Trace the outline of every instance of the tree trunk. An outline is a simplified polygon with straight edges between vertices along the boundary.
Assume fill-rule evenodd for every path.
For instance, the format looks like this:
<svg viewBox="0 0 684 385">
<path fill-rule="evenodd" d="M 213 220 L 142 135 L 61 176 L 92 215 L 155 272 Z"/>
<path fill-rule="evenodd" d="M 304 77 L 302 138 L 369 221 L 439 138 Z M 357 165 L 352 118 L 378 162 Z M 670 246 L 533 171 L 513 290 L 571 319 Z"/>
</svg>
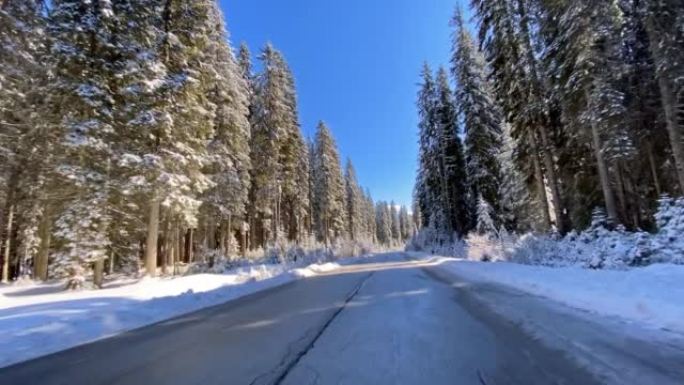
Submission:
<svg viewBox="0 0 684 385">
<path fill-rule="evenodd" d="M 50 218 L 47 212 L 45 212 L 39 226 L 39 230 L 40 242 L 38 251 L 35 262 L 34 271 L 34 278 L 39 280 L 46 281 L 48 277 L 49 250 L 51 241 L 51 223 Z"/>
<path fill-rule="evenodd" d="M 190 263 L 194 262 L 194 251 L 193 247 L 194 239 L 193 240 L 194 234 L 194 230 L 191 228 L 187 230 L 186 237 L 186 242 L 185 246 L 186 250 L 185 252 L 188 263 Z"/>
<path fill-rule="evenodd" d="M 623 176 L 622 166 L 622 162 L 618 160 L 616 167 L 617 188 L 616 192 L 619 205 L 621 218 L 628 219 L 628 208 L 627 210 L 628 203 L 626 198 L 625 189 L 625 184 Z"/>
<path fill-rule="evenodd" d="M 176 267 L 177 261 L 180 259 L 179 254 L 179 244 L 178 240 L 179 236 L 179 229 L 177 224 L 173 224 L 172 232 L 171 237 L 171 246 L 169 252 L 169 262 L 171 266 L 172 270 L 172 275 L 177 275 Z"/>
<path fill-rule="evenodd" d="M 2 282 L 5 283 L 9 282 L 9 262 L 11 254 L 11 243 L 13 227 L 14 207 L 13 205 L 10 205 L 8 211 L 8 215 L 4 248 L 4 252 L 2 268 Z"/>
<path fill-rule="evenodd" d="M 684 135 L 681 128 L 678 124 L 676 115 L 675 96 L 670 86 L 669 81 L 666 77 L 661 75 L 658 80 L 663 106 L 665 111 L 665 115 L 670 142 L 672 149 L 673 156 L 675 160 L 675 167 L 680 189 L 680 193 L 684 194 Z"/>
<path fill-rule="evenodd" d="M 603 155 L 602 143 L 600 137 L 599 130 L 595 122 L 592 121 L 591 126 L 591 131 L 595 156 L 602 190 L 604 197 L 606 209 L 609 221 L 613 224 L 619 223 L 617 208 L 610 181 L 608 168 Z"/>
<path fill-rule="evenodd" d="M 108 272 L 110 275 L 114 273 L 114 271 L 116 260 L 116 254 L 113 252 L 110 253 L 108 268 Z"/>
<path fill-rule="evenodd" d="M 653 145 L 649 142 L 647 146 L 647 154 L 649 162 L 650 169 L 652 176 L 658 199 L 662 194 L 662 190 L 658 176 L 657 167 L 653 153 Z"/>
<path fill-rule="evenodd" d="M 539 130 L 542 143 L 542 156 L 547 177 L 547 182 L 551 191 L 551 198 L 552 196 L 554 214 L 558 231 L 562 234 L 566 233 L 564 217 L 563 206 L 558 179 L 556 174 L 555 163 L 551 149 L 550 141 L 545 127 L 540 127 Z"/>
<path fill-rule="evenodd" d="M 162 239 L 162 273 L 164 275 L 168 275 L 169 271 L 169 254 L 171 247 L 172 249 L 172 244 L 173 240 L 171 234 L 171 223 L 168 219 L 165 221 L 164 232 Z"/>
<path fill-rule="evenodd" d="M 539 152 L 537 144 L 537 140 L 533 132 L 530 130 L 528 137 L 531 147 L 533 164 L 536 182 L 542 211 L 544 226 L 546 231 L 551 230 L 551 221 L 547 195 L 546 192 L 546 188 L 544 182 L 544 177 L 539 158 Z"/>
<path fill-rule="evenodd" d="M 148 228 L 145 253 L 145 262 L 146 274 L 152 277 L 156 276 L 157 262 L 158 239 L 159 233 L 159 217 L 160 205 L 157 198 L 153 197 L 150 203 L 149 211 Z"/>
<path fill-rule="evenodd" d="M 94 263 L 94 267 L 93 282 L 96 287 L 101 288 L 102 288 L 103 284 L 104 264 L 104 258 L 98 258 Z"/>
</svg>

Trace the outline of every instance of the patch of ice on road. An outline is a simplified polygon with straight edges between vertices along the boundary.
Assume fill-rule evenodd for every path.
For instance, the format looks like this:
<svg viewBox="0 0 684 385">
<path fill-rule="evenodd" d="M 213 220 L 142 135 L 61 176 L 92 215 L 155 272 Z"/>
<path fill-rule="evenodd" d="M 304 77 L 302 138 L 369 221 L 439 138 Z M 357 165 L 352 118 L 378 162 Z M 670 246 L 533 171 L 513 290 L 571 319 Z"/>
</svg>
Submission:
<svg viewBox="0 0 684 385">
<path fill-rule="evenodd" d="M 63 284 L 22 284 L 0 286 L 0 347 L 0 367 L 9 365 L 55 352 L 215 305 L 301 278 L 332 271 L 341 265 L 335 263 L 323 263 L 295 269 L 290 265 L 259 265 L 236 269 L 224 274 L 201 274 L 171 278 L 148 278 L 110 282 L 104 290 L 63 291 Z"/>
</svg>

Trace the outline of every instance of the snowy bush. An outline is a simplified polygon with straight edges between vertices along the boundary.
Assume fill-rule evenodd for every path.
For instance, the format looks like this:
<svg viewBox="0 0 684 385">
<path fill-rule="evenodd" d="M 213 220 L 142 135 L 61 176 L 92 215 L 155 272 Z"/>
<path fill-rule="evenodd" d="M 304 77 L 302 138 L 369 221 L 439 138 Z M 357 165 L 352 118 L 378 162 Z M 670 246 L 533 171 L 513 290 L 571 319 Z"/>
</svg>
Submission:
<svg viewBox="0 0 684 385">
<path fill-rule="evenodd" d="M 513 249 L 507 253 L 507 259 L 518 263 L 556 267 L 575 266 L 596 269 L 624 269 L 649 265 L 655 263 L 663 263 L 684 264 L 684 198 L 675 199 L 665 196 L 661 200 L 655 217 L 659 229 L 653 234 L 641 231 L 630 232 L 619 226 L 614 229 L 608 229 L 603 212 L 595 210 L 590 228 L 581 233 L 571 232 L 561 239 L 547 235 L 540 236 L 528 234 L 520 238 Z"/>
<path fill-rule="evenodd" d="M 465 242 L 455 235 L 449 235 L 430 227 L 422 229 L 411 238 L 406 247 L 406 251 L 419 251 L 446 256 L 463 257 L 467 255 L 467 248 Z"/>
</svg>

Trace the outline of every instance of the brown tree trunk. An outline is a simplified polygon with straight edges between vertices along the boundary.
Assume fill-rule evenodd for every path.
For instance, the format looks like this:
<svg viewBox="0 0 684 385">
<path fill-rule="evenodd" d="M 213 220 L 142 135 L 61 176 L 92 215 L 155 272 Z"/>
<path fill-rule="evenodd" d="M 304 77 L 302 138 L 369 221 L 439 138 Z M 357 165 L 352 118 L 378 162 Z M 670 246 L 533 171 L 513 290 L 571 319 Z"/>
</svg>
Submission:
<svg viewBox="0 0 684 385">
<path fill-rule="evenodd" d="M 672 149 L 673 156 L 675 160 L 675 167 L 680 189 L 680 193 L 684 193 L 684 135 L 682 132 L 682 128 L 678 125 L 676 113 L 675 96 L 668 79 L 661 75 L 658 80 L 663 106 L 665 111 L 665 115 L 670 142 Z"/>
<path fill-rule="evenodd" d="M 94 262 L 94 266 L 93 271 L 94 271 L 93 278 L 93 282 L 96 287 L 101 288 L 103 287 L 104 264 L 104 258 L 99 258 Z"/>
<path fill-rule="evenodd" d="M 539 196 L 538 198 L 541 206 L 542 212 L 544 229 L 547 231 L 551 229 L 551 221 L 548 202 L 548 199 L 544 182 L 544 177 L 539 158 L 539 150 L 537 144 L 537 140 L 533 132 L 531 130 L 528 135 L 528 139 L 530 143 L 532 154 L 532 158 L 535 176 L 535 180 Z"/>
<path fill-rule="evenodd" d="M 171 245 L 169 251 L 169 262 L 171 266 L 172 275 L 176 275 L 177 271 L 176 270 L 176 263 L 179 258 L 178 253 L 179 255 L 179 248 L 178 250 L 179 242 L 178 244 L 179 232 L 178 225 L 174 223 L 172 226 L 171 237 Z"/>
<path fill-rule="evenodd" d="M 150 202 L 147 234 L 145 254 L 145 263 L 146 275 L 153 277 L 156 275 L 157 263 L 158 239 L 159 235 L 159 217 L 160 205 L 157 198 L 154 196 Z"/>
<path fill-rule="evenodd" d="M 618 161 L 616 166 L 617 188 L 616 192 L 620 210 L 621 218 L 625 219 L 629 217 L 628 214 L 628 204 L 625 191 L 625 183 L 623 173 L 623 169 L 622 162 Z"/>
<path fill-rule="evenodd" d="M 2 282 L 5 283 L 9 282 L 9 265 L 11 254 L 11 249 L 12 245 L 11 243 L 13 227 L 14 211 L 14 205 L 9 205 L 7 217 L 8 215 L 7 223 L 5 240 L 4 247 L 4 252 L 2 268 Z"/>
<path fill-rule="evenodd" d="M 595 122 L 592 121 L 591 126 L 591 133 L 593 142 L 593 146 L 600 180 L 602 190 L 604 197 L 605 205 L 609 221 L 613 224 L 618 224 L 619 220 L 613 190 L 611 186 L 608 168 L 604 158 L 603 150 L 598 127 Z"/>
<path fill-rule="evenodd" d="M 554 214 L 558 231 L 562 234 L 565 232 L 563 207 L 559 184 L 557 176 L 555 162 L 551 150 L 551 145 L 545 128 L 540 126 L 539 130 L 542 143 L 542 158 L 544 162 L 545 171 L 546 169 L 547 182 L 551 191 L 551 198 L 552 196 Z"/>
<path fill-rule="evenodd" d="M 657 195 L 659 198 L 662 194 L 662 190 L 658 176 L 657 167 L 653 153 L 653 147 L 652 143 L 648 143 L 647 148 L 647 154 L 649 162 L 650 169 Z"/>
<path fill-rule="evenodd" d="M 39 280 L 46 281 L 48 277 L 48 271 L 49 251 L 51 240 L 51 221 L 48 213 L 44 211 L 43 217 L 40 223 L 39 228 L 40 243 L 34 266 L 34 278 Z"/>
<path fill-rule="evenodd" d="M 194 230 L 191 228 L 187 230 L 186 236 L 185 249 L 185 253 L 188 263 L 190 263 L 194 262 L 194 238 Z"/>
</svg>

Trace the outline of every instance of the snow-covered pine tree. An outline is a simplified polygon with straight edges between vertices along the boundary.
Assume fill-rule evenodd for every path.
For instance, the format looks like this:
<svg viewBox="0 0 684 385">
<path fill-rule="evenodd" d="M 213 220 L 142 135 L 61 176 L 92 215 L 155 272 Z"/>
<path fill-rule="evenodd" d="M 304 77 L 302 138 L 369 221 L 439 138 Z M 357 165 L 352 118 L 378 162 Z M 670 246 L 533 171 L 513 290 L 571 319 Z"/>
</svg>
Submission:
<svg viewBox="0 0 684 385">
<path fill-rule="evenodd" d="M 499 221 L 501 199 L 499 195 L 501 179 L 499 165 L 496 156 L 500 151 L 501 144 L 500 140 L 503 118 L 500 110 L 494 99 L 493 91 L 487 77 L 486 66 L 483 55 L 475 45 L 466 27 L 459 10 L 454 19 L 457 29 L 452 60 L 452 71 L 457 83 L 456 98 L 456 104 L 464 126 L 465 140 L 466 165 L 471 198 L 476 199 L 480 196 L 496 208 L 493 214 L 495 222 Z"/>
<path fill-rule="evenodd" d="M 476 230 L 478 234 L 483 235 L 494 236 L 497 232 L 497 228 L 492 217 L 493 209 L 491 205 L 480 195 L 477 200 L 476 215 Z"/>
<path fill-rule="evenodd" d="M 252 64 L 251 53 L 248 46 L 245 42 L 241 42 L 238 53 L 237 57 L 237 61 L 241 72 L 244 79 L 247 83 L 251 83 L 253 79 L 253 73 Z M 248 84 L 250 87 L 251 89 L 251 84 Z"/>
<path fill-rule="evenodd" d="M 363 238 L 367 225 L 364 215 L 365 205 L 363 193 L 358 183 L 355 170 L 351 160 L 348 158 L 345 169 L 345 191 L 347 226 L 347 232 L 352 240 L 358 241 Z"/>
<path fill-rule="evenodd" d="M 393 243 L 398 244 L 401 240 L 401 228 L 400 223 L 399 212 L 396 205 L 393 200 L 390 204 L 390 221 L 391 235 Z"/>
<path fill-rule="evenodd" d="M 684 118 L 684 64 L 684 27 L 684 3 L 678 0 L 645 0 L 640 3 L 645 8 L 644 21 L 650 42 L 650 47 L 655 63 L 661 102 L 663 108 L 678 180 L 680 187 L 680 193 L 684 193 Z"/>
<path fill-rule="evenodd" d="M 281 225 L 290 240 L 295 241 L 300 241 L 304 234 L 304 226 L 306 222 L 310 203 L 308 199 L 309 193 L 309 161 L 308 148 L 301 131 L 298 113 L 297 97 L 294 77 L 283 57 L 281 65 L 285 74 L 286 86 L 286 101 L 289 108 L 289 123 L 286 127 L 286 131 L 280 145 L 280 160 L 282 167 L 282 186 Z"/>
<path fill-rule="evenodd" d="M 605 155 L 610 141 L 627 139 L 619 132 L 624 113 L 624 95 L 617 85 L 621 71 L 619 71 L 621 49 L 619 36 L 622 20 L 622 12 L 615 1 L 604 4 L 593 1 L 564 1 L 556 3 L 548 8 L 549 15 L 558 19 L 557 33 L 552 44 L 558 51 L 552 51 L 555 57 L 550 70 L 558 76 L 563 104 L 563 115 L 570 129 L 590 143 L 593 151 L 608 218 L 614 223 L 620 222 L 615 192 L 610 173 L 610 161 Z"/>
<path fill-rule="evenodd" d="M 46 147 L 49 143 L 48 116 L 44 100 L 47 80 L 46 46 L 47 40 L 44 2 L 31 0 L 5 0 L 0 7 L 0 245 L 3 250 L 2 259 L 2 282 L 8 282 L 12 275 L 27 274 L 29 264 L 34 257 L 34 278 L 47 279 L 47 250 L 44 246 L 49 234 L 52 217 L 46 190 L 46 173 L 52 154 Z M 19 266 L 13 269 L 14 274 L 10 274 L 10 259 Z"/>
<path fill-rule="evenodd" d="M 215 74 L 203 63 L 217 61 L 208 49 L 216 33 L 214 0 L 203 0 L 190 3 L 177 0 L 136 0 L 128 10 L 127 26 L 134 25 L 138 28 L 127 27 L 131 56 L 123 76 L 126 85 L 123 92 L 128 105 L 124 112 L 127 120 L 122 126 L 126 139 L 122 144 L 124 153 L 119 164 L 126 176 L 123 190 L 137 195 L 145 212 L 146 228 L 145 265 L 147 275 L 156 275 L 161 218 L 173 218 L 181 227 L 189 229 L 188 238 L 192 237 L 192 232 L 197 226 L 197 216 L 201 204 L 200 195 L 213 186 L 211 179 L 201 172 L 208 160 L 207 143 L 214 132 L 216 106 L 209 99 Z M 187 243 L 192 250 L 192 240 Z M 190 258 L 192 252 L 185 252 Z"/>
<path fill-rule="evenodd" d="M 119 38 L 118 17 L 109 1 L 94 1 L 86 3 L 73 0 L 55 0 L 50 14 L 49 31 L 51 38 L 51 54 L 56 78 L 48 92 L 53 107 L 66 111 L 58 125 L 61 137 L 57 145 L 56 172 L 62 175 L 64 182 L 61 187 L 61 194 L 67 202 L 57 221 L 57 236 L 62 240 L 63 250 L 56 262 L 56 275 L 71 276 L 67 287 L 76 288 L 83 283 L 82 271 L 95 261 L 100 267 L 110 247 L 109 228 L 111 223 L 110 208 L 110 193 L 113 186 L 112 165 L 116 156 L 115 144 L 120 133 L 117 128 L 116 112 L 121 107 L 116 92 L 119 85 L 115 74 L 122 62 L 117 59 L 119 53 L 115 41 Z M 102 283 L 99 274 L 95 278 L 96 284 Z"/>
<path fill-rule="evenodd" d="M 437 104 L 436 99 L 436 85 L 430 68 L 426 62 L 421 72 L 422 81 L 418 95 L 417 103 L 419 118 L 419 161 L 415 193 L 422 217 L 423 226 L 430 226 L 441 231 L 449 231 L 447 219 L 449 214 L 445 211 L 442 196 L 443 185 L 441 171 L 440 143 L 437 131 L 435 108 Z"/>
<path fill-rule="evenodd" d="M 386 202 L 381 201 L 376 204 L 375 212 L 376 230 L 376 234 L 377 242 L 383 245 L 388 246 L 392 246 L 392 242 L 391 215 L 389 204 Z"/>
<path fill-rule="evenodd" d="M 375 204 L 370 192 L 367 188 L 364 195 L 365 201 L 364 214 L 366 225 L 366 236 L 370 242 L 377 242 L 377 234 L 376 211 Z"/>
<path fill-rule="evenodd" d="M 320 240 L 329 245 L 331 241 L 345 235 L 345 189 L 338 151 L 336 144 L 329 129 L 325 123 L 320 122 L 317 129 L 315 139 L 315 152 L 313 168 L 314 202 L 314 211 L 317 234 Z"/>
<path fill-rule="evenodd" d="M 208 100 L 216 107 L 212 137 L 208 147 L 209 162 L 203 171 L 212 179 L 214 186 L 202 196 L 206 207 L 205 240 L 210 249 L 219 248 L 225 253 L 234 253 L 238 250 L 229 250 L 230 242 L 233 236 L 233 226 L 239 220 L 244 220 L 249 188 L 250 157 L 249 140 L 250 136 L 249 113 L 249 98 L 247 81 L 233 54 L 228 42 L 228 37 L 222 13 L 215 2 L 209 16 L 212 26 L 209 42 L 205 52 L 207 59 L 204 63 L 209 74 Z"/>
<path fill-rule="evenodd" d="M 268 43 L 259 57 L 262 62 L 263 70 L 255 79 L 255 93 L 252 114 L 251 158 L 252 164 L 252 189 L 250 202 L 251 234 L 253 247 L 261 246 L 265 248 L 269 242 L 275 241 L 278 231 L 278 207 L 282 200 L 282 166 L 280 160 L 280 150 L 283 139 L 287 137 L 289 131 L 288 127 L 292 124 L 291 101 L 287 99 L 290 92 L 287 78 L 281 54 Z"/>
<path fill-rule="evenodd" d="M 406 206 L 401 206 L 399 213 L 399 219 L 401 238 L 401 242 L 405 242 L 411 237 L 412 233 L 412 228 L 413 224 Z"/>
<path fill-rule="evenodd" d="M 459 131 L 457 119 L 457 112 L 452 91 L 449 85 L 448 72 L 441 66 L 437 73 L 435 119 L 440 161 L 439 162 L 442 186 L 440 203 L 447 214 L 449 228 L 445 229 L 450 233 L 455 231 L 458 235 L 465 235 L 470 228 L 471 209 L 468 203 L 468 179 L 463 149 L 463 145 L 459 136 Z"/>
<path fill-rule="evenodd" d="M 497 156 L 498 160 L 501 165 L 501 176 L 500 191 L 502 215 L 501 218 L 501 224 L 507 229 L 522 232 L 533 230 L 542 230 L 541 220 L 543 208 L 536 202 L 531 199 L 529 192 L 525 183 L 525 179 L 517 166 L 518 164 L 514 159 L 516 151 L 516 142 L 512 137 L 510 124 L 505 124 L 502 131 L 501 142 L 502 144 L 501 151 Z"/>
<path fill-rule="evenodd" d="M 542 54 L 546 49 L 545 40 L 539 38 L 538 6 L 534 0 L 475 0 L 473 5 L 480 22 L 479 37 L 481 44 L 487 55 L 489 67 L 495 80 L 492 85 L 497 96 L 498 104 L 505 110 L 506 120 L 512 124 L 512 135 L 517 142 L 518 155 L 514 158 L 527 179 L 534 182 L 537 201 L 543 221 L 543 226 L 548 230 L 552 226 L 550 210 L 555 214 L 557 228 L 561 232 L 566 232 L 565 208 L 558 173 L 559 164 L 556 160 L 560 151 L 551 138 L 553 134 L 558 135 L 560 130 L 558 119 L 553 118 L 559 114 L 558 100 L 553 92 L 553 84 L 544 78 L 544 65 L 541 61 Z M 569 156 L 570 161 L 579 157 L 575 156 Z M 547 185 L 551 194 L 547 197 Z M 570 176 L 574 175 L 573 171 L 567 171 Z"/>
</svg>

